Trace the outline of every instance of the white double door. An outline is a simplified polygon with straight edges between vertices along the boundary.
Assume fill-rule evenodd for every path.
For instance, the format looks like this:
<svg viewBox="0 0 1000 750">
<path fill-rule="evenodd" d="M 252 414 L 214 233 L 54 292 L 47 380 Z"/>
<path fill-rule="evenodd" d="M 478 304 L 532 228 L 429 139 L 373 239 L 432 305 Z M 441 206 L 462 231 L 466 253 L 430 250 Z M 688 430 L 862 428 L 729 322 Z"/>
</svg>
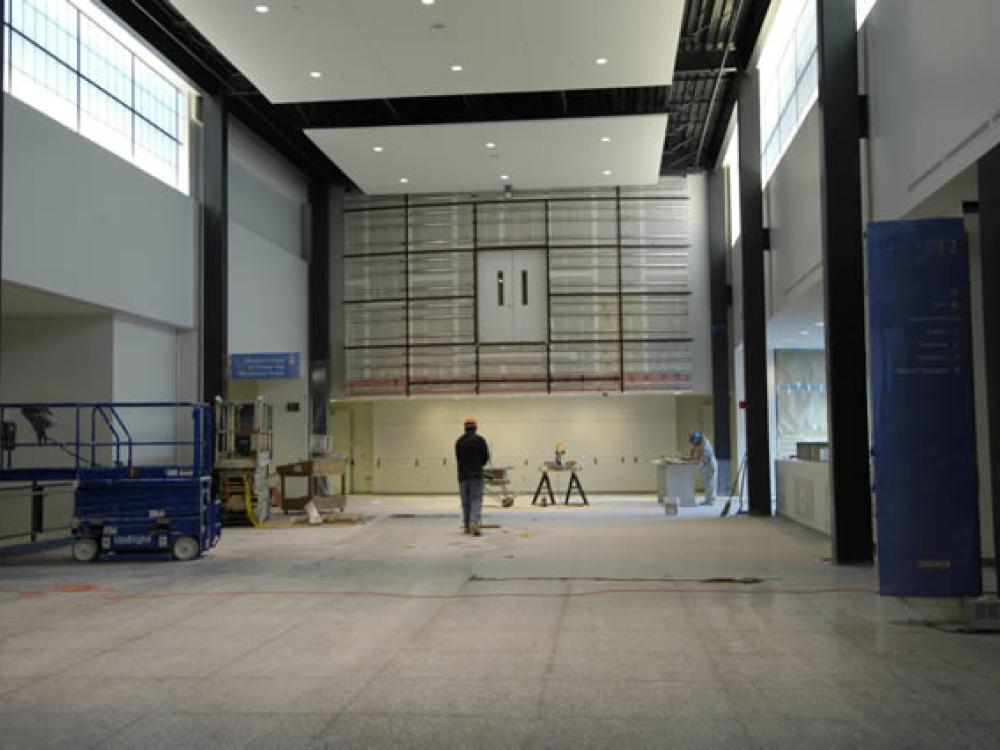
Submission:
<svg viewBox="0 0 1000 750">
<path fill-rule="evenodd" d="M 547 297 L 546 258 L 544 250 L 506 250 L 483 252 L 478 256 L 478 276 L 477 281 L 479 341 L 485 343 L 514 342 L 545 342 L 547 335 Z"/>
</svg>

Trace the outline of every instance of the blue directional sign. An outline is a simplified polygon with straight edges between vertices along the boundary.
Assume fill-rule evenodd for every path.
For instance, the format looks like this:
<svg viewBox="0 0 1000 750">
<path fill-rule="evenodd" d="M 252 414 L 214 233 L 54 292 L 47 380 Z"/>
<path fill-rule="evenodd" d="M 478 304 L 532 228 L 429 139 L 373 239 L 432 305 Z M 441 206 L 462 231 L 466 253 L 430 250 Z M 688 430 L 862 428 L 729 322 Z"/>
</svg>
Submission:
<svg viewBox="0 0 1000 750">
<path fill-rule="evenodd" d="M 878 574 L 881 594 L 909 596 L 969 596 L 981 593 L 975 434 L 972 378 L 968 260 L 965 229 L 961 218 L 869 223 L 868 240 L 872 398 Z"/>
<path fill-rule="evenodd" d="M 283 353 L 248 353 L 231 355 L 231 380 L 293 380 L 301 377 L 301 354 L 297 352 Z"/>
</svg>

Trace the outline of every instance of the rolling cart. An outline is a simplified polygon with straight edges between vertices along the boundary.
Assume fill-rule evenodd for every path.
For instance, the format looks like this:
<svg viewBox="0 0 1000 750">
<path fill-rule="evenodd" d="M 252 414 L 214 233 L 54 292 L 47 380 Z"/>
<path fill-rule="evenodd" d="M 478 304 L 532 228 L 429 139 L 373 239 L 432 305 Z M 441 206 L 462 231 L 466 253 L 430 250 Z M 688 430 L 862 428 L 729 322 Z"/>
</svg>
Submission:
<svg viewBox="0 0 1000 750">
<path fill-rule="evenodd" d="M 486 497 L 497 502 L 502 508 L 510 508 L 514 503 L 515 496 L 511 490 L 510 472 L 513 467 L 508 466 L 484 467 L 484 493 Z"/>
</svg>

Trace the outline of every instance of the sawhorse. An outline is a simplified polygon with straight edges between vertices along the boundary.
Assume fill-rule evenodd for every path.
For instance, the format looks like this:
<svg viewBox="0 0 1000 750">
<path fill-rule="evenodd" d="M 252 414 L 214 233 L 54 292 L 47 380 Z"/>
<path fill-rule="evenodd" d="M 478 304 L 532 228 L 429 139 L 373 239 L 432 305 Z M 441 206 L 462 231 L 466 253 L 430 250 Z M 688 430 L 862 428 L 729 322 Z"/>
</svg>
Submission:
<svg viewBox="0 0 1000 750">
<path fill-rule="evenodd" d="M 550 504 L 555 505 L 556 502 L 552 485 L 548 474 L 551 469 L 543 468 L 541 472 L 541 476 L 532 501 L 532 505 L 538 504 L 539 497 L 544 486 L 547 489 L 548 499 L 543 496 L 541 506 L 545 507 Z M 570 471 L 570 478 L 565 497 L 564 505 L 568 505 L 571 497 L 572 492 L 575 486 L 579 495 L 582 500 L 583 505 L 590 505 L 575 469 L 552 469 L 558 471 Z"/>
</svg>

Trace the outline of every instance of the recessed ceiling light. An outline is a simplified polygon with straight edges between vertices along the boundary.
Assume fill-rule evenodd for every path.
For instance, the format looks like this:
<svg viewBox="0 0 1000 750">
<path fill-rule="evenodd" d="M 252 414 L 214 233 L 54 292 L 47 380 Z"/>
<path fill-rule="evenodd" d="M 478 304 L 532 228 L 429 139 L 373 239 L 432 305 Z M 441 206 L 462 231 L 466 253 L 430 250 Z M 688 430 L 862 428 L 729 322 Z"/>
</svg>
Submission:
<svg viewBox="0 0 1000 750">
<path fill-rule="evenodd" d="M 510 175 L 503 174 L 505 175 L 500 175 L 500 179 L 506 181 L 510 179 L 509 176 Z"/>
<path fill-rule="evenodd" d="M 596 65 L 601 66 L 605 66 L 608 62 L 608 58 L 603 57 L 599 57 L 594 60 Z"/>
<path fill-rule="evenodd" d="M 610 170 L 603 170 L 602 173 L 605 176 L 610 176 L 612 175 L 612 171 Z"/>
<path fill-rule="evenodd" d="M 259 14 L 265 14 L 269 12 L 270 8 L 266 5 L 261 4 L 255 6 L 254 10 Z"/>
<path fill-rule="evenodd" d="M 611 142 L 611 140 L 612 140 L 610 136 L 604 136 L 600 138 L 601 142 L 606 143 Z"/>
<path fill-rule="evenodd" d="M 401 184 L 406 184 L 409 182 L 409 178 L 405 177 L 401 177 L 399 181 L 400 181 Z"/>
<path fill-rule="evenodd" d="M 825 324 L 823 324 L 825 323 L 821 321 L 816 323 L 815 324 L 816 327 L 823 328 Z"/>
<path fill-rule="evenodd" d="M 488 142 L 485 144 L 485 148 L 490 149 L 495 149 L 497 144 L 493 142 Z"/>
<path fill-rule="evenodd" d="M 453 72 L 462 72 L 464 68 L 465 67 L 461 64 L 452 64 L 449 69 Z"/>
<path fill-rule="evenodd" d="M 313 71 L 309 73 L 310 77 L 314 79 L 318 79 L 322 77 L 322 72 L 318 71 Z"/>
<path fill-rule="evenodd" d="M 435 0 L 421 0 L 421 4 L 425 6 L 430 6 L 435 4 Z"/>
<path fill-rule="evenodd" d="M 380 146 L 373 146 L 373 151 L 377 153 L 381 153 L 384 151 L 384 147 Z"/>
</svg>

